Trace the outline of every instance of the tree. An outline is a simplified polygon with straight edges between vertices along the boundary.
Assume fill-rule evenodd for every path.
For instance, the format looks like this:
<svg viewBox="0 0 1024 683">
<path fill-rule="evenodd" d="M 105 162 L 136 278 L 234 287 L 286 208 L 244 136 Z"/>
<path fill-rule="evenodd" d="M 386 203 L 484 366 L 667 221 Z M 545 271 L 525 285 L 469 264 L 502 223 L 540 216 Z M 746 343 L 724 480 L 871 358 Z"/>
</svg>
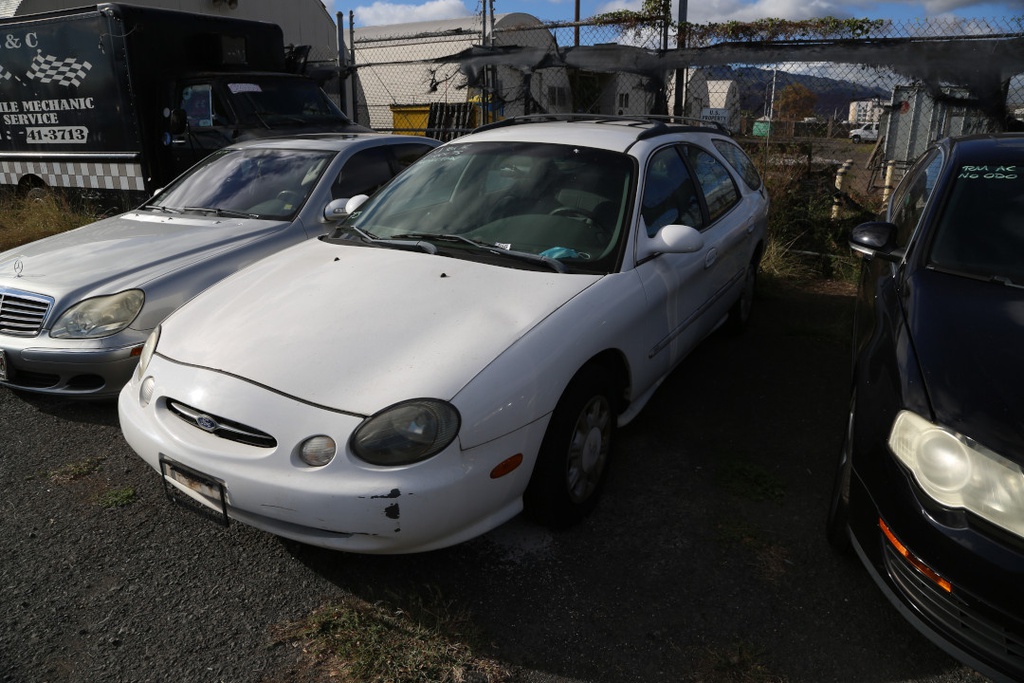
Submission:
<svg viewBox="0 0 1024 683">
<path fill-rule="evenodd" d="M 795 83 L 783 88 L 775 100 L 775 106 L 778 118 L 784 120 L 798 120 L 813 116 L 814 108 L 818 97 L 802 84 Z"/>
</svg>

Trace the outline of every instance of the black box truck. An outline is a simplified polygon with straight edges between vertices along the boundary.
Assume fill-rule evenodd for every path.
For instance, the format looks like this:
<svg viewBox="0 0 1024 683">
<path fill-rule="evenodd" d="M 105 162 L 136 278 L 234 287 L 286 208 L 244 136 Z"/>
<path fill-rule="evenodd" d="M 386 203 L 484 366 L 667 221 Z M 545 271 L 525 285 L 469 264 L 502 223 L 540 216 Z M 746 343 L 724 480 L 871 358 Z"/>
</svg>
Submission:
<svg viewBox="0 0 1024 683">
<path fill-rule="evenodd" d="M 134 198 L 150 194 L 212 151 L 243 138 L 311 132 L 367 130 L 351 122 L 309 77 L 289 72 L 282 31 L 276 24 L 113 3 L 29 15 L 0 21 L 0 185 L 15 186 L 25 193 L 59 187 L 91 194 L 113 192 Z"/>
</svg>

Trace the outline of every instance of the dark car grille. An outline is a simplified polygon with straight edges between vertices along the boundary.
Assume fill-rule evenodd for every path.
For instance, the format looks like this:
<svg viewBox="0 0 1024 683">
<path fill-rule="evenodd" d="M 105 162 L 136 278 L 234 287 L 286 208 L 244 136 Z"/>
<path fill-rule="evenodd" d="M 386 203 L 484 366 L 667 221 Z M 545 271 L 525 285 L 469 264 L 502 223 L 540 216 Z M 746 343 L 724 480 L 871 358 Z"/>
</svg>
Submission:
<svg viewBox="0 0 1024 683">
<path fill-rule="evenodd" d="M 34 336 L 39 333 L 44 319 L 53 302 L 51 298 L 40 295 L 0 287 L 0 334 L 16 336 Z"/>
<path fill-rule="evenodd" d="M 170 411 L 185 422 L 197 428 L 224 439 L 261 448 L 274 448 L 277 444 L 276 439 L 264 432 L 231 420 L 209 414 L 177 401 L 169 400 L 167 404 Z"/>
<path fill-rule="evenodd" d="M 885 561 L 891 577 L 899 585 L 903 592 L 937 629 L 966 649 L 986 654 L 980 658 L 999 663 L 998 668 L 1006 672 L 1012 672 L 1016 678 L 1024 677 L 1024 623 L 1000 623 L 992 616 L 941 589 L 924 576 L 886 543 Z"/>
</svg>

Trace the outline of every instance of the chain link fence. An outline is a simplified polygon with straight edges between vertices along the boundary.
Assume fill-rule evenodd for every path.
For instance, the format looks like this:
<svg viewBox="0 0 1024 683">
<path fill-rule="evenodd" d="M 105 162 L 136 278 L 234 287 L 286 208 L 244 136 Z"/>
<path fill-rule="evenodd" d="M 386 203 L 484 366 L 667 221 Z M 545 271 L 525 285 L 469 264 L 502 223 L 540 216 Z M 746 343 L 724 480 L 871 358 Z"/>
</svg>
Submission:
<svg viewBox="0 0 1024 683">
<path fill-rule="evenodd" d="M 617 115 L 668 114 L 719 121 L 749 143 L 781 144 L 838 141 L 871 147 L 869 187 L 884 188 L 934 139 L 946 135 L 1020 128 L 1024 112 L 1024 17 L 971 20 L 947 18 L 906 21 L 822 20 L 813 23 L 770 20 L 750 24 L 692 25 L 653 21 L 607 21 L 543 23 L 527 15 L 514 14 L 349 30 L 345 103 L 358 122 L 380 130 L 450 139 L 486 122 L 522 114 L 588 113 Z"/>
</svg>

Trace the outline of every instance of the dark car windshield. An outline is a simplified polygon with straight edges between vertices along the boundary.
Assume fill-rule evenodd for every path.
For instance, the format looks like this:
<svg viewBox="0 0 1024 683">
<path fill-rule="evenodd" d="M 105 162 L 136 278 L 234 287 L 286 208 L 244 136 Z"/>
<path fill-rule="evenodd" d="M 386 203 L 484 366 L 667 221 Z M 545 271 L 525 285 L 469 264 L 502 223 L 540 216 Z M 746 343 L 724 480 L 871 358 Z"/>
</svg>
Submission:
<svg viewBox="0 0 1024 683">
<path fill-rule="evenodd" d="M 329 151 L 313 151 L 251 148 L 221 150 L 209 156 L 149 202 L 145 207 L 175 212 L 188 210 L 250 215 L 258 218 L 291 220 L 306 200 L 336 153 Z"/>
<path fill-rule="evenodd" d="M 411 237 L 429 241 L 431 234 L 448 238 L 435 240 L 444 255 L 501 261 L 501 251 L 535 255 L 563 262 L 569 271 L 607 273 L 617 268 L 635 184 L 635 166 L 629 155 L 573 145 L 537 143 L 451 143 L 419 160 L 376 196 L 350 219 L 350 225 L 375 238 L 400 240 Z M 472 249 L 472 243 L 497 248 L 493 250 Z M 510 258 L 502 262 L 510 266 L 524 261 Z"/>
<path fill-rule="evenodd" d="M 945 205 L 937 222 L 929 257 L 929 266 L 984 279 L 993 279 L 1024 285 L 1024 159 L 1019 163 L 1007 162 L 960 166 L 949 189 Z"/>
</svg>

